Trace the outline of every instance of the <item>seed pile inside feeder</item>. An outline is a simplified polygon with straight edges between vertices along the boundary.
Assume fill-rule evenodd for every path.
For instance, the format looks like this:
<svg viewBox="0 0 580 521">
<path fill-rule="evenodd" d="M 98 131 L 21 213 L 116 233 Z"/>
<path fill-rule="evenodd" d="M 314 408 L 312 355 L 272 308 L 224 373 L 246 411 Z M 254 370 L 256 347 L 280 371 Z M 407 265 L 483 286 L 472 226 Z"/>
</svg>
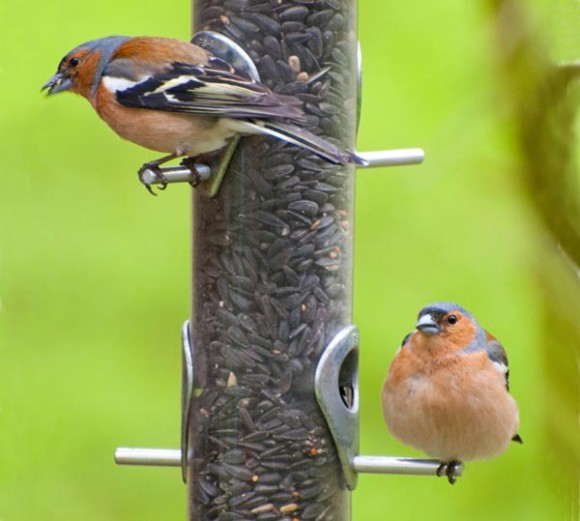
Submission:
<svg viewBox="0 0 580 521">
<path fill-rule="evenodd" d="M 300 149 L 268 137 L 243 138 L 217 199 L 210 199 L 200 191 L 194 191 L 194 278 L 193 341 L 195 346 L 196 392 L 192 407 L 191 444 L 194 456 L 188 479 L 192 509 L 189 519 L 228 520 L 348 520 L 350 507 L 336 451 L 313 392 L 314 372 L 322 350 L 341 327 L 351 323 L 352 222 L 353 168 L 332 165 Z M 276 92 L 298 96 L 303 101 L 308 130 L 352 148 L 355 123 L 355 4 L 342 0 L 205 0 L 197 4 L 196 29 L 220 31 L 244 47 L 258 67 L 262 82 Z"/>
</svg>

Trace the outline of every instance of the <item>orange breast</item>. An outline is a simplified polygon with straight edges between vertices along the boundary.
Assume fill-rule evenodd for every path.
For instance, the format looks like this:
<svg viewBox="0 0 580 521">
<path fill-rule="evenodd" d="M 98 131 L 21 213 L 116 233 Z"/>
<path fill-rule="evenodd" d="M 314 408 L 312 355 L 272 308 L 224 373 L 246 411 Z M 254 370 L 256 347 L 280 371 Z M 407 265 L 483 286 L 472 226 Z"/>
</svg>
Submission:
<svg viewBox="0 0 580 521">
<path fill-rule="evenodd" d="M 505 388 L 502 377 L 490 362 L 484 352 L 466 355 L 451 353 L 441 357 L 433 357 L 427 351 L 403 349 L 394 360 L 384 385 L 382 397 L 384 417 L 391 434 L 403 442 L 444 460 L 458 459 L 465 460 L 491 457 L 502 453 L 518 430 L 519 420 L 517 405 Z"/>
<path fill-rule="evenodd" d="M 124 107 L 117 102 L 113 93 L 102 86 L 98 89 L 97 95 L 90 101 L 102 119 L 121 137 L 146 148 L 165 153 L 191 156 L 192 157 L 221 148 L 226 144 L 226 140 L 233 135 L 232 131 L 219 124 L 219 119 L 198 117 L 183 114 L 138 108 Z"/>
</svg>

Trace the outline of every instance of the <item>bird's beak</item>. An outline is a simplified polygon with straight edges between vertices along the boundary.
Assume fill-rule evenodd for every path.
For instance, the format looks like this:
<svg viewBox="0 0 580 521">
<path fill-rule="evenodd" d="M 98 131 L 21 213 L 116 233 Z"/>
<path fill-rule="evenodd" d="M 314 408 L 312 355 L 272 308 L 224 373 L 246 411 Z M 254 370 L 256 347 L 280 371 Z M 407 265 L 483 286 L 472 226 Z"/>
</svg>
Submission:
<svg viewBox="0 0 580 521">
<path fill-rule="evenodd" d="M 416 325 L 416 328 L 420 331 L 427 334 L 432 335 L 440 332 L 440 328 L 429 313 L 421 316 Z"/>
<path fill-rule="evenodd" d="M 48 95 L 54 94 L 68 90 L 72 87 L 72 82 L 70 78 L 65 77 L 65 75 L 57 72 L 57 73 L 53 75 L 47 83 L 42 87 L 41 91 L 48 89 Z"/>
</svg>

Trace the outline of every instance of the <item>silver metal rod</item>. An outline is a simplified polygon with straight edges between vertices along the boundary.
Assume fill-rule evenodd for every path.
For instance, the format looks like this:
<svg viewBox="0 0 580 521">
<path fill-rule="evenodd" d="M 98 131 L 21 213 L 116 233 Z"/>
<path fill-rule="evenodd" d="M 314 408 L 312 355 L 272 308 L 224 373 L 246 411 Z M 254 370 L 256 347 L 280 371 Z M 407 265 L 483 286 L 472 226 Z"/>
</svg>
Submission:
<svg viewBox="0 0 580 521">
<path fill-rule="evenodd" d="M 437 460 L 358 455 L 353 458 L 352 466 L 356 473 L 391 474 L 406 475 L 413 475 L 436 476 L 441 462 Z M 121 447 L 115 450 L 115 462 L 120 465 L 160 466 L 171 467 L 181 467 L 181 451 L 177 449 L 131 448 Z M 464 467 L 462 463 L 454 474 L 458 476 L 463 475 Z"/>
<path fill-rule="evenodd" d="M 195 173 L 189 168 L 185 166 L 164 167 L 160 169 L 167 183 L 193 182 L 206 181 L 211 175 L 211 170 L 209 166 L 204 164 L 196 164 L 195 166 L 196 172 Z M 158 184 L 163 184 L 161 178 L 156 174 L 154 170 L 146 169 L 141 174 L 141 179 L 143 183 L 147 185 Z"/>
<path fill-rule="evenodd" d="M 441 462 L 436 460 L 390 457 L 374 456 L 355 456 L 353 460 L 353 467 L 355 472 L 362 473 L 391 474 L 414 475 L 437 476 L 437 470 L 440 466 Z M 458 468 L 455 474 L 457 476 L 463 475 L 464 467 L 462 463 Z"/>
<path fill-rule="evenodd" d="M 361 152 L 357 152 L 357 155 L 368 162 L 368 165 L 359 165 L 358 168 L 371 168 L 376 167 L 399 166 L 417 164 L 419 164 L 423 162 L 425 155 L 424 151 L 419 148 L 411 148 L 407 149 L 401 149 Z"/>
<path fill-rule="evenodd" d="M 116 449 L 115 454 L 115 462 L 119 465 L 165 466 L 170 467 L 181 467 L 181 450 L 177 449 L 132 448 L 121 447 Z"/>
<path fill-rule="evenodd" d="M 425 154 L 423 150 L 418 148 L 410 148 L 408 149 L 399 149 L 379 151 L 360 152 L 356 153 L 367 162 L 367 165 L 359 165 L 359 168 L 369 168 L 378 167 L 399 166 L 417 164 L 423 162 Z M 209 166 L 204 164 L 195 164 L 196 174 L 189 168 L 184 166 L 164 167 L 160 169 L 165 179 L 163 182 L 153 169 L 145 169 L 141 174 L 142 182 L 147 185 L 170 183 L 181 183 L 186 182 L 190 183 L 204 181 L 211 177 L 211 170 Z"/>
</svg>

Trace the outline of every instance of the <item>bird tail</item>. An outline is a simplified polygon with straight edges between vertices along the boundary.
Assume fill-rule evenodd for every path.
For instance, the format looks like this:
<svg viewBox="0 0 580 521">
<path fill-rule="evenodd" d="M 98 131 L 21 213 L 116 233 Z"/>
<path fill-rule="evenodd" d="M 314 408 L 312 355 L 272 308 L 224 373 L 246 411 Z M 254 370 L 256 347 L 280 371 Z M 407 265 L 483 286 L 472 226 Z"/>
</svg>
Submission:
<svg viewBox="0 0 580 521">
<path fill-rule="evenodd" d="M 242 124 L 245 129 L 239 129 L 243 133 L 264 134 L 277 138 L 307 150 L 332 163 L 343 165 L 349 163 L 353 163 L 363 165 L 367 164 L 366 161 L 354 153 L 347 151 L 312 133 L 300 127 L 290 124 L 273 121 L 241 121 L 237 120 L 236 124 Z"/>
</svg>

